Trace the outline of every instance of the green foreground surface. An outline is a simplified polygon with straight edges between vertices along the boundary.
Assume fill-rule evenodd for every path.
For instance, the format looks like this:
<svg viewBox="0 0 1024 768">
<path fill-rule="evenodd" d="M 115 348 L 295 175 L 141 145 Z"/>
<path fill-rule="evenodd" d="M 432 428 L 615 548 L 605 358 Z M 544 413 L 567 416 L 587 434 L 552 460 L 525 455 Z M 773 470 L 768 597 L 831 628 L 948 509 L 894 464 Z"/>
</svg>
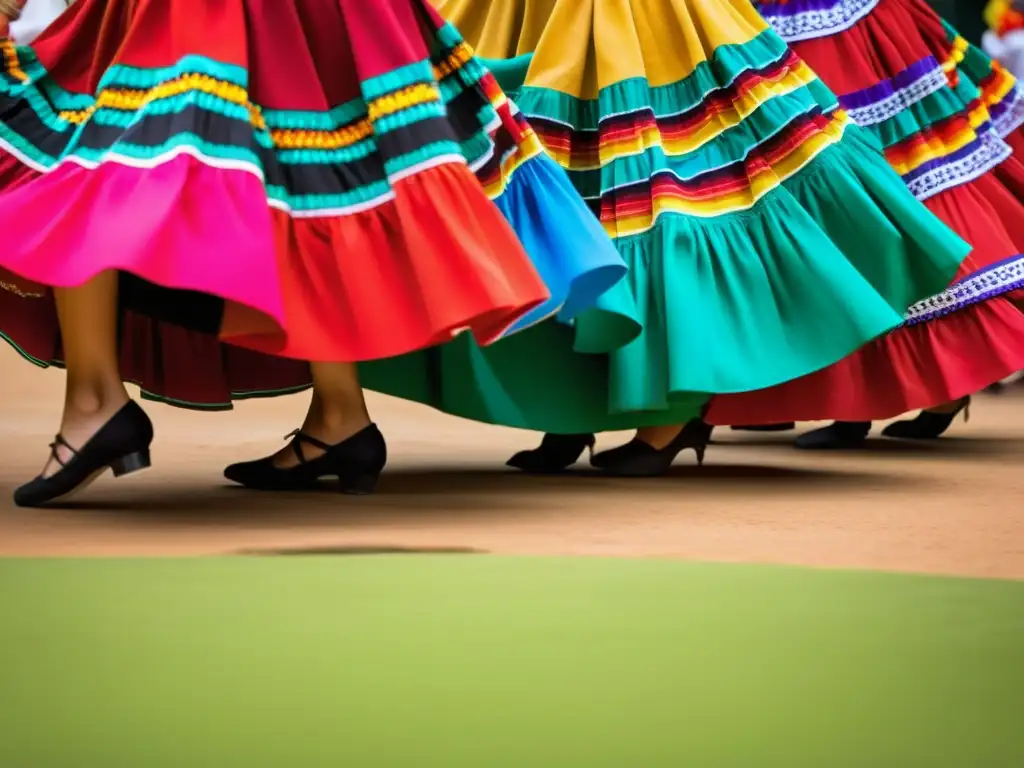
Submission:
<svg viewBox="0 0 1024 768">
<path fill-rule="evenodd" d="M 0 561 L 0 766 L 15 768 L 205 768 L 209 766 L 535 766 L 862 768 L 1011 768 L 1024 765 L 1024 583 L 655 561 L 408 556 L 205 559 L 189 560 Z"/>
</svg>

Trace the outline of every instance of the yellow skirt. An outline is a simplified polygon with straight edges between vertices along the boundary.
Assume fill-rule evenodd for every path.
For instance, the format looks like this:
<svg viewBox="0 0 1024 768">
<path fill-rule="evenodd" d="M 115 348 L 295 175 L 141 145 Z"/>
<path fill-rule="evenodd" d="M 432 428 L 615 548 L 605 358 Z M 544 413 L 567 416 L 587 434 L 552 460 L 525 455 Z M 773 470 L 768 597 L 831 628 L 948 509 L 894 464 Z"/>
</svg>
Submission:
<svg viewBox="0 0 1024 768">
<path fill-rule="evenodd" d="M 726 393 L 763 389 L 827 367 L 900 324 L 912 303 L 945 289 L 968 247 L 912 197 L 870 138 L 851 124 L 835 97 L 746 0 L 435 0 L 441 15 L 456 26 L 518 104 L 548 152 L 561 164 L 615 242 L 630 270 L 629 283 L 644 329 L 635 342 L 613 353 L 610 368 L 616 411 L 656 411 L 687 392 Z"/>
</svg>

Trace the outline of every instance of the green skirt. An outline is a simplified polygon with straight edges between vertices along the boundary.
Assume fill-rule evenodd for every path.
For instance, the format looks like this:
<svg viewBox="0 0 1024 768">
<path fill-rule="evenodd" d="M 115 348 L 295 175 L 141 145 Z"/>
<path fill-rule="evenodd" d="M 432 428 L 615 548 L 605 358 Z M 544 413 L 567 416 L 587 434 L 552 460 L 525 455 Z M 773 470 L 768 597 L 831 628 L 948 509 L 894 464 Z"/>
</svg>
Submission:
<svg viewBox="0 0 1024 768">
<path fill-rule="evenodd" d="M 764 389 L 825 368 L 901 324 L 907 307 L 946 288 L 970 248 L 917 201 L 885 160 L 877 139 L 850 123 L 835 97 L 773 31 L 766 29 L 745 42 L 704 51 L 704 60 L 680 81 L 654 87 L 641 75 L 603 86 L 594 100 L 536 85 L 552 80 L 535 71 L 533 54 L 485 62 L 600 219 L 629 268 L 628 276 L 605 296 L 600 310 L 580 315 L 572 328 L 551 321 L 481 351 L 469 338 L 404 358 L 364 364 L 364 385 L 472 419 L 553 432 L 584 432 L 680 422 L 698 414 L 711 395 Z M 624 50 L 637 42 L 625 28 L 619 42 Z M 631 338 L 611 330 L 625 328 L 627 319 L 636 332 Z M 701 12 L 679 22 L 700 24 Z M 592 63 L 601 82 L 601 59 Z"/>
</svg>

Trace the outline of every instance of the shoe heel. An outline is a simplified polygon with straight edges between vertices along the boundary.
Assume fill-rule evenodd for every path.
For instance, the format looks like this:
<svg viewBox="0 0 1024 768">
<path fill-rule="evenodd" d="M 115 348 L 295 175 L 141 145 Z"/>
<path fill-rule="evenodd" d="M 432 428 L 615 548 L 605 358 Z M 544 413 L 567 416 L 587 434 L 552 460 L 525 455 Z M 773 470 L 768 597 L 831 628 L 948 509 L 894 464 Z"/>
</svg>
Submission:
<svg viewBox="0 0 1024 768">
<path fill-rule="evenodd" d="M 379 473 L 373 472 L 363 472 L 356 474 L 338 477 L 338 488 L 341 493 L 347 495 L 370 495 L 374 492 L 379 480 Z"/>
<path fill-rule="evenodd" d="M 121 477 L 137 471 L 149 468 L 151 465 L 150 450 L 146 449 L 125 455 L 110 464 L 114 477 Z"/>
<path fill-rule="evenodd" d="M 695 452 L 698 466 L 702 466 L 704 462 L 705 451 L 705 447 L 694 447 Z"/>
</svg>

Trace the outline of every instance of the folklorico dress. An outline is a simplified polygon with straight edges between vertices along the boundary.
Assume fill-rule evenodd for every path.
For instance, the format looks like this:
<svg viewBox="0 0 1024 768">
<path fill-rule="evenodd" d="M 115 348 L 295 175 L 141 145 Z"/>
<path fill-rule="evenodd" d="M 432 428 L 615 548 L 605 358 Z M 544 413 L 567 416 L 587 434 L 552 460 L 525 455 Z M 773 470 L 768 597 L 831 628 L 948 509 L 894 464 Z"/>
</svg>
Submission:
<svg viewBox="0 0 1024 768">
<path fill-rule="evenodd" d="M 421 0 L 295 0 L 269 3 L 258 0 L 79 0 L 28 48 L 0 39 L 0 226 L 5 236 L 0 262 L 0 332 L 31 361 L 60 365 L 62 356 L 51 288 L 77 286 L 103 270 L 120 271 L 122 373 L 152 399 L 199 408 L 228 407 L 235 398 L 295 391 L 309 385 L 308 361 L 359 361 L 400 356 L 463 336 L 485 345 L 550 318 L 559 327 L 560 355 L 573 358 L 573 320 L 589 312 L 628 333 L 636 321 L 592 307 L 625 273 L 624 262 L 561 170 L 450 25 Z M 430 387 L 430 371 L 407 366 L 385 372 L 381 388 Z"/>
<path fill-rule="evenodd" d="M 887 158 L 914 196 L 974 247 L 949 288 L 909 308 L 904 326 L 829 368 L 769 390 L 716 398 L 707 417 L 713 424 L 746 424 L 825 419 L 865 422 L 958 400 L 1024 368 L 1024 255 L 1024 143 L 1020 126 L 1024 123 L 1024 93 L 1009 72 L 959 36 L 921 0 L 765 0 L 757 6 L 774 28 L 837 94 L 849 117 L 880 141 Z"/>
<path fill-rule="evenodd" d="M 990 0 L 985 10 L 985 20 L 989 28 L 983 36 L 982 46 L 986 53 L 997 60 L 1017 78 L 1024 78 L 1024 3 L 1019 0 Z"/>
<path fill-rule="evenodd" d="M 642 329 L 635 339 L 610 351 L 605 369 L 608 418 L 545 427 L 554 432 L 592 431 L 657 422 L 668 425 L 699 414 L 709 395 L 766 388 L 824 368 L 902 323 L 907 308 L 948 286 L 969 248 L 918 202 L 885 161 L 872 137 L 854 125 L 835 97 L 745 0 L 436 0 L 442 15 L 460 29 L 524 112 L 546 148 L 567 171 L 629 266 L 628 289 Z M 545 340 L 536 337 L 531 346 L 539 358 Z M 544 369 L 544 387 L 561 372 Z M 587 325 L 587 337 L 600 338 L 603 330 Z"/>
</svg>

